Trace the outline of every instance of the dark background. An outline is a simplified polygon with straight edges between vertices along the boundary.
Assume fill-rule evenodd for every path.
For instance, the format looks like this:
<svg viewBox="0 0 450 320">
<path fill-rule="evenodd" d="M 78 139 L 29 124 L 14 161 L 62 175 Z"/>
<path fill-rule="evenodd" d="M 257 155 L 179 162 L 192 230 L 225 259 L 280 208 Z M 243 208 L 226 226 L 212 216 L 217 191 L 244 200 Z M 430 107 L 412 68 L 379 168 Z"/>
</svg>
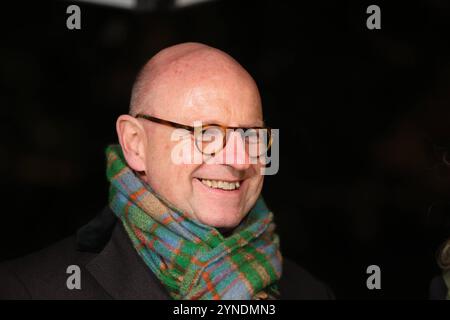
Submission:
<svg viewBox="0 0 450 320">
<path fill-rule="evenodd" d="M 104 148 L 115 140 L 115 118 L 127 111 L 131 87 L 138 70 L 150 57 L 164 47 L 184 41 L 202 42 L 226 51 L 243 64 L 255 78 L 260 88 L 268 124 L 280 130 L 280 171 L 276 176 L 267 176 L 263 193 L 276 216 L 284 254 L 292 258 L 330 286 L 338 298 L 390 299 L 427 298 L 429 281 L 439 272 L 435 262 L 436 249 L 450 234 L 450 172 L 444 161 L 450 138 L 450 1 L 360 2 L 356 5 L 348 1 L 287 2 L 277 1 L 229 1 L 212 2 L 179 10 L 163 4 L 152 12 L 138 12 L 81 4 L 81 30 L 68 30 L 66 8 L 71 2 L 53 1 L 30 3 L 0 4 L 0 82 L 1 86 L 0 167 L 2 206 L 0 224 L 0 260 L 10 259 L 39 249 L 73 233 L 96 214 L 107 202 Z M 382 290 L 369 291 L 366 287 L 366 267 L 372 264 L 380 265 Z M 367 30 L 366 7 L 378 3 L 382 12 L 382 30 Z"/>
</svg>

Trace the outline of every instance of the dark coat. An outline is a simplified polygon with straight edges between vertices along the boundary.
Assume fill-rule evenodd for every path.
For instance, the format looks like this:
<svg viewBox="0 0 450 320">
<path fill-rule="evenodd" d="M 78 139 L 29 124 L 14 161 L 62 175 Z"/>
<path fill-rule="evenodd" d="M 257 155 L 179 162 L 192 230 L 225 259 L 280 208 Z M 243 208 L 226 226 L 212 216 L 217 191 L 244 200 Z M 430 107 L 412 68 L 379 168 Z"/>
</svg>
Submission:
<svg viewBox="0 0 450 320">
<path fill-rule="evenodd" d="M 121 223 L 116 223 L 117 219 L 109 208 L 105 208 L 97 217 L 88 224 L 80 229 L 77 234 L 59 242 L 46 249 L 19 259 L 0 264 L 0 299 L 153 299 L 170 299 L 166 290 L 156 277 L 145 264 L 134 248 Z M 279 284 L 282 299 L 332 299 L 333 295 L 329 289 L 303 269 L 288 259 L 284 259 L 283 268 L 283 275 Z M 78 265 L 81 272 L 81 289 L 75 289 L 71 290 L 67 288 L 66 281 L 71 274 L 65 273 L 70 265 Z"/>
<path fill-rule="evenodd" d="M 429 299 L 432 300 L 446 300 L 448 289 L 442 276 L 443 275 L 438 275 L 440 276 L 435 276 L 432 280 L 430 284 L 429 293 Z"/>
</svg>

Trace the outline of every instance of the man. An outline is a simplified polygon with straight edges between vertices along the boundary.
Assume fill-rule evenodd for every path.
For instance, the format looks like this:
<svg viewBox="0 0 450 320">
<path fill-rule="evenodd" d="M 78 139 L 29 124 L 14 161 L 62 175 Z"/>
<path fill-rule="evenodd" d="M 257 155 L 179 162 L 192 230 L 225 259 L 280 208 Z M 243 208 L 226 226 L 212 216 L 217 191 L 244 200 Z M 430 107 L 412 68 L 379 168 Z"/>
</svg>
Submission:
<svg viewBox="0 0 450 320">
<path fill-rule="evenodd" d="M 437 263 L 442 271 L 440 275 L 433 277 L 429 289 L 429 300 L 450 300 L 450 238 L 443 243 L 439 249 L 437 257 Z"/>
<path fill-rule="evenodd" d="M 129 114 L 118 117 L 116 128 L 120 144 L 107 147 L 107 175 L 110 182 L 109 205 L 89 224 L 78 231 L 77 235 L 30 256 L 3 264 L 0 269 L 0 298 L 72 299 L 326 299 L 332 297 L 330 291 L 301 268 L 281 255 L 272 215 L 260 197 L 265 164 L 263 160 L 264 142 L 270 141 L 270 132 L 264 129 L 260 96 L 254 80 L 233 58 L 221 51 L 199 43 L 185 43 L 162 50 L 143 67 L 133 87 Z"/>
</svg>

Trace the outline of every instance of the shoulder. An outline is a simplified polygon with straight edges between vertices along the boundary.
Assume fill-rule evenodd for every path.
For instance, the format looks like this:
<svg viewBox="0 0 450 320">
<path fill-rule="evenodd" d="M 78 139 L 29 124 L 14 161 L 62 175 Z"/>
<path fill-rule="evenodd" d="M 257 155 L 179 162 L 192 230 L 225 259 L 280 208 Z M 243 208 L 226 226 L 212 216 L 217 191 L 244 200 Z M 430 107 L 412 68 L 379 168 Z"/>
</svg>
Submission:
<svg viewBox="0 0 450 320">
<path fill-rule="evenodd" d="M 86 225 L 80 228 L 75 235 L 66 238 L 42 250 L 17 259 L 1 263 L 0 268 L 0 299 L 71 299 L 108 298 L 104 291 L 86 268 L 91 261 L 98 256 L 110 239 L 116 220 L 114 216 L 106 206 L 96 217 Z M 68 290 L 67 285 L 67 280 L 72 275 L 74 270 L 72 266 L 77 266 L 81 275 L 81 285 L 84 290 Z"/>
<path fill-rule="evenodd" d="M 296 299 L 321 300 L 334 299 L 334 295 L 327 285 L 317 279 L 307 271 L 288 258 L 283 258 L 283 269 L 281 278 L 279 283 L 281 296 L 281 299 L 291 300 Z"/>
<path fill-rule="evenodd" d="M 83 266 L 94 256 L 91 254 L 77 251 L 76 237 L 72 236 L 56 243 L 42 250 L 17 259 L 1 263 L 0 266 L 0 284 L 0 298 L 5 299 L 32 299 L 37 297 L 42 299 L 51 298 L 56 296 L 65 297 L 59 293 L 67 290 L 66 282 L 69 275 L 67 272 L 69 266 L 76 265 L 83 269 Z"/>
</svg>

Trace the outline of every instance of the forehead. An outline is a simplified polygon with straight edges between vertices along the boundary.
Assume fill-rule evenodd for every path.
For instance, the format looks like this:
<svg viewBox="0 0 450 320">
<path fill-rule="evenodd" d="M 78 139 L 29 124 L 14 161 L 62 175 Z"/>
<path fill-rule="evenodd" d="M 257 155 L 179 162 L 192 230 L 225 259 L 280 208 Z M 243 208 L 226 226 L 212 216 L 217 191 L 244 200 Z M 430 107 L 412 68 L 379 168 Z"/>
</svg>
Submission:
<svg viewBox="0 0 450 320">
<path fill-rule="evenodd" d="M 160 82 L 150 105 L 152 105 L 152 113 L 161 117 L 166 118 L 183 123 L 191 123 L 194 121 L 201 121 L 207 123 L 218 123 L 230 126 L 261 126 L 263 118 L 260 98 L 258 90 L 253 80 L 247 77 L 240 77 L 239 74 L 231 76 L 212 75 L 203 74 L 200 78 L 178 77 L 174 77 Z"/>
</svg>

